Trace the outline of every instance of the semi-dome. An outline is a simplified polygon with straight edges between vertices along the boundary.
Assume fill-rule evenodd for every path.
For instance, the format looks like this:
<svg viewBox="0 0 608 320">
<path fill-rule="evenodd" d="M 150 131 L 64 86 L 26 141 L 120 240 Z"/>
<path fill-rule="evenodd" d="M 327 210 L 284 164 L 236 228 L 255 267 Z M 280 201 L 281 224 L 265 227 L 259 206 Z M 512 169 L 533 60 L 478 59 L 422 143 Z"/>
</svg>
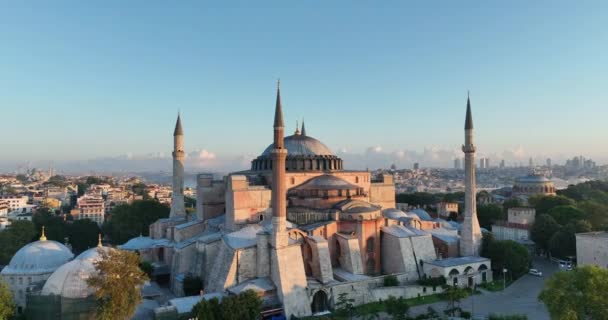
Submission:
<svg viewBox="0 0 608 320">
<path fill-rule="evenodd" d="M 333 152 L 326 146 L 318 140 L 312 137 L 300 134 L 293 134 L 295 135 L 288 136 L 284 138 L 284 145 L 288 152 L 288 156 L 334 156 Z M 270 156 L 272 151 L 274 147 L 274 142 L 266 148 L 262 154 L 262 156 Z"/>
<path fill-rule="evenodd" d="M 82 253 L 73 260 L 65 264 L 56 270 L 47 280 L 41 292 L 42 295 L 59 295 L 65 298 L 86 298 L 94 293 L 94 289 L 87 284 L 87 280 L 96 273 L 95 262 L 101 260 L 101 251 L 108 251 L 112 248 L 101 246 L 101 238 L 98 246 L 87 250 Z"/>
<path fill-rule="evenodd" d="M 30 274 L 51 273 L 74 257 L 73 253 L 64 245 L 56 241 L 48 240 L 43 236 L 41 240 L 28 244 L 20 249 L 13 257 L 10 261 L 9 265 L 2 270 L 3 274 L 17 273 L 24 274 Z"/>
<path fill-rule="evenodd" d="M 44 295 L 58 295 L 67 298 L 86 298 L 94 293 L 94 289 L 89 286 L 86 281 L 94 274 L 97 272 L 92 261 L 87 259 L 76 259 L 65 264 L 56 270 L 48 279 L 42 289 L 41 294 Z"/>
</svg>

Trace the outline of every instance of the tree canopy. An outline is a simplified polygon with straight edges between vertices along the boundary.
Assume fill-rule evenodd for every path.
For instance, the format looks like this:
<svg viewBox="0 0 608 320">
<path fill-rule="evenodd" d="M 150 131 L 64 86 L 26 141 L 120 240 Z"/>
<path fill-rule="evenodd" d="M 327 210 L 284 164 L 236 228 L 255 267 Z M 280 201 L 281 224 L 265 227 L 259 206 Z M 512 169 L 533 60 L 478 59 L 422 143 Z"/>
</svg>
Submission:
<svg viewBox="0 0 608 320">
<path fill-rule="evenodd" d="M 32 222 L 24 220 L 20 221 L 13 221 L 8 228 L 0 233 L 0 265 L 7 265 L 12 257 L 20 248 L 33 241 L 37 233 Z"/>
<path fill-rule="evenodd" d="M 45 234 L 47 239 L 56 241 L 61 243 L 65 243 L 65 239 L 68 235 L 67 226 L 64 220 L 60 217 L 51 212 L 48 208 L 40 208 L 37 212 L 33 214 L 32 220 L 39 235 L 43 225 L 45 228 Z"/>
<path fill-rule="evenodd" d="M 9 319 L 13 316 L 15 309 L 15 304 L 9 287 L 0 276 L 0 320 L 5 320 Z"/>
<path fill-rule="evenodd" d="M 194 306 L 192 313 L 192 317 L 197 317 L 198 319 L 213 320 L 255 320 L 260 319 L 260 315 L 262 307 L 262 300 L 254 290 L 248 290 L 238 295 L 224 297 L 221 302 L 216 298 L 208 300 L 202 300 Z"/>
<path fill-rule="evenodd" d="M 490 238 L 484 238 L 485 241 L 489 243 L 482 244 L 482 253 L 492 261 L 492 269 L 500 271 L 505 268 L 516 278 L 526 273 L 531 265 L 531 257 L 528 249 L 524 246 L 514 241 L 508 240 L 493 240 Z"/>
<path fill-rule="evenodd" d="M 119 205 L 110 212 L 111 218 L 104 223 L 103 228 L 104 234 L 109 235 L 112 243 L 117 245 L 122 244 L 129 240 L 142 234 L 146 236 L 149 234 L 149 226 L 158 219 L 168 217 L 170 210 L 168 206 L 153 200 L 140 200 L 129 204 Z"/>
<path fill-rule="evenodd" d="M 480 226 L 489 230 L 491 229 L 491 225 L 496 221 L 503 221 L 507 219 L 507 215 L 502 208 L 494 204 L 490 204 L 486 205 L 477 205 L 477 214 Z"/>
<path fill-rule="evenodd" d="M 575 201 L 567 197 L 559 195 L 554 196 L 538 195 L 529 197 L 528 201 L 536 210 L 536 214 L 543 214 L 548 212 L 555 207 L 564 205 L 565 206 L 574 205 Z"/>
<path fill-rule="evenodd" d="M 139 257 L 136 253 L 120 250 L 100 250 L 101 259 L 94 263 L 96 270 L 99 273 L 87 279 L 87 283 L 95 289 L 95 296 L 97 300 L 97 308 L 96 312 L 98 320 L 123 320 L 130 319 L 134 313 L 141 300 L 140 288 L 148 278 L 146 274 L 139 268 Z"/>
<path fill-rule="evenodd" d="M 560 229 L 560 225 L 557 223 L 553 217 L 547 214 L 542 214 L 537 216 L 531 231 L 531 237 L 538 247 L 545 251 L 549 251 L 549 243 L 552 236 Z"/>
<path fill-rule="evenodd" d="M 552 318 L 555 319 L 573 320 L 592 319 L 608 319 L 608 294 L 608 270 L 594 266 L 585 266 L 576 268 L 572 271 L 562 271 L 556 273 L 546 281 L 545 285 L 538 298 L 546 305 Z"/>
<path fill-rule="evenodd" d="M 100 229 L 96 222 L 89 219 L 81 219 L 75 221 L 68 226 L 68 233 L 69 241 L 72 246 L 73 251 L 77 252 L 81 252 L 89 248 L 95 247 L 98 243 L 98 238 L 100 231 Z"/>
</svg>

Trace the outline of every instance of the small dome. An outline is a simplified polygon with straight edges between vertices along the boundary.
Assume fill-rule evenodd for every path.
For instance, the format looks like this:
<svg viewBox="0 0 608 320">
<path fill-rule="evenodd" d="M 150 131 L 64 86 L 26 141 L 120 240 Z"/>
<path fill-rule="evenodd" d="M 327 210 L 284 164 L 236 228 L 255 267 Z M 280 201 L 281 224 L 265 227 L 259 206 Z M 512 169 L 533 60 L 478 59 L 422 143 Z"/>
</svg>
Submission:
<svg viewBox="0 0 608 320">
<path fill-rule="evenodd" d="M 334 156 L 333 152 L 326 146 L 318 140 L 309 136 L 299 134 L 295 134 L 284 138 L 284 144 L 289 156 Z M 272 151 L 274 147 L 274 143 L 269 145 L 262 154 L 262 156 L 270 156 Z"/>
<path fill-rule="evenodd" d="M 540 175 L 529 175 L 525 176 L 517 178 L 517 183 L 542 183 L 551 182 L 551 180 L 550 180 L 544 176 Z"/>
<path fill-rule="evenodd" d="M 296 189 L 303 189 L 336 190 L 357 189 L 361 187 L 350 183 L 344 180 L 333 175 L 328 175 L 326 174 L 315 177 L 296 187 Z"/>
<path fill-rule="evenodd" d="M 74 257 L 73 253 L 65 246 L 58 242 L 50 240 L 41 240 L 26 245 L 19 250 L 13 257 L 8 266 L 2 270 L 2 274 L 11 274 L 15 273 L 30 274 L 51 273 Z"/>
<path fill-rule="evenodd" d="M 67 298 L 86 298 L 94 293 L 94 289 L 89 286 L 86 281 L 94 274 L 97 272 L 92 261 L 87 260 L 76 259 L 65 264 L 56 270 L 47 280 L 41 292 L 42 295 L 58 295 Z"/>
<path fill-rule="evenodd" d="M 107 247 L 99 246 L 87 250 L 83 252 L 74 259 L 81 260 L 87 260 L 93 262 L 100 260 L 101 256 L 100 254 L 100 250 L 102 250 L 108 252 L 111 248 Z"/>
</svg>

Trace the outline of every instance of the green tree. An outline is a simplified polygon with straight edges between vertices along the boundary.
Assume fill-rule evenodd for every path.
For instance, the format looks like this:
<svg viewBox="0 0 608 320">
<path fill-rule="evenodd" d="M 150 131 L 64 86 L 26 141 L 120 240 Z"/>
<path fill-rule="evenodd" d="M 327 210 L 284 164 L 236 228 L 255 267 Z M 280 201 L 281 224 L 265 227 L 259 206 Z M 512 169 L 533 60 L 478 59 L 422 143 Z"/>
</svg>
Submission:
<svg viewBox="0 0 608 320">
<path fill-rule="evenodd" d="M 192 316 L 199 319 L 212 320 L 222 320 L 222 306 L 220 302 L 217 298 L 213 298 L 209 300 L 202 300 L 193 307 Z"/>
<path fill-rule="evenodd" d="M 33 214 L 32 220 L 34 224 L 37 231 L 40 232 L 43 226 L 45 227 L 45 232 L 47 239 L 57 241 L 61 243 L 65 242 L 65 239 L 68 235 L 67 226 L 64 220 L 50 211 L 48 208 L 40 208 L 37 212 Z"/>
<path fill-rule="evenodd" d="M 599 203 L 594 201 L 584 201 L 577 204 L 578 208 L 585 212 L 586 219 L 590 222 L 593 230 L 608 230 L 608 205 Z"/>
<path fill-rule="evenodd" d="M 165 218 L 169 216 L 169 207 L 156 201 L 150 200 L 135 201 L 131 204 L 127 204 L 118 206 L 113 209 L 110 214 L 110 219 L 105 222 L 102 229 L 105 235 L 109 235 L 112 243 L 116 245 L 125 243 L 127 241 L 142 234 L 146 236 L 149 234 L 149 226 L 154 222 L 161 218 Z"/>
<path fill-rule="evenodd" d="M 66 187 L 68 184 L 68 182 L 65 176 L 60 175 L 56 175 L 51 177 L 50 177 L 46 184 L 59 187 Z"/>
<path fill-rule="evenodd" d="M 498 206 L 494 204 L 490 204 L 486 205 L 477 205 L 477 213 L 480 226 L 489 230 L 491 229 L 491 225 L 496 221 L 504 221 L 507 217 L 503 210 Z"/>
<path fill-rule="evenodd" d="M 202 300 L 193 307 L 192 316 L 199 318 L 197 319 L 214 320 L 259 320 L 262 308 L 262 300 L 254 290 L 248 290 L 238 295 L 224 297 L 221 302 L 215 298 L 211 299 L 208 301 Z"/>
<path fill-rule="evenodd" d="M 554 218 L 546 214 L 538 215 L 531 231 L 531 237 L 538 247 L 545 251 L 549 251 L 549 245 L 551 237 L 560 229 L 560 225 L 556 222 Z"/>
<path fill-rule="evenodd" d="M 489 244 L 487 252 L 487 257 L 492 260 L 492 266 L 493 270 L 500 271 L 505 268 L 516 278 L 526 273 L 531 265 L 531 257 L 529 252 L 526 247 L 514 241 L 508 240 L 501 241 L 495 240 Z"/>
<path fill-rule="evenodd" d="M 453 286 L 447 286 L 443 294 L 447 299 L 449 303 L 448 306 L 450 307 L 446 310 L 450 315 L 454 316 L 456 311 L 461 308 L 459 308 L 460 301 L 468 296 L 468 294 L 465 289 L 460 288 Z"/>
<path fill-rule="evenodd" d="M 559 206 L 566 205 L 573 205 L 575 204 L 574 200 L 564 196 L 556 195 L 558 196 L 552 196 L 536 195 L 529 198 L 528 202 L 536 209 L 536 214 L 544 214 L 549 212 L 553 208 Z"/>
<path fill-rule="evenodd" d="M 199 295 L 201 290 L 203 289 L 202 280 L 200 277 L 192 276 L 193 275 L 189 275 L 184 278 L 183 285 L 183 289 L 184 293 L 186 296 L 190 296 Z"/>
<path fill-rule="evenodd" d="M 140 269 L 150 278 L 152 277 L 152 273 L 154 268 L 152 264 L 150 262 L 146 261 L 141 261 L 139 264 Z"/>
<path fill-rule="evenodd" d="M 442 200 L 438 195 L 425 192 L 414 192 L 416 193 L 402 194 L 396 194 L 396 202 L 401 203 L 406 203 L 410 205 L 415 206 L 432 205 Z"/>
<path fill-rule="evenodd" d="M 26 176 L 27 175 L 21 174 L 17 174 L 15 178 L 22 183 L 26 182 L 28 180 Z"/>
<path fill-rule="evenodd" d="M 10 319 L 13 315 L 16 307 L 9 287 L 0 276 L 0 320 L 6 320 Z"/>
<path fill-rule="evenodd" d="M 344 315 L 348 315 L 350 316 L 354 308 L 354 304 L 355 300 L 351 298 L 348 297 L 348 293 L 347 292 L 343 292 L 338 295 L 338 300 L 335 306 L 336 308 L 336 312 L 339 314 Z"/>
<path fill-rule="evenodd" d="M 557 223 L 561 225 L 565 225 L 571 222 L 571 221 L 575 221 L 580 220 L 585 218 L 585 213 L 573 205 L 561 205 L 553 208 L 548 211 L 548 214 L 554 218 Z"/>
<path fill-rule="evenodd" d="M 546 281 L 544 287 L 538 298 L 547 306 L 552 319 L 608 319 L 608 315 L 606 311 L 608 307 L 608 270 L 594 266 L 583 266 L 570 271 L 565 271 L 557 272 Z"/>
<path fill-rule="evenodd" d="M 100 229 L 96 222 L 89 219 L 83 219 L 79 220 L 75 220 L 72 224 L 68 226 L 68 231 L 69 241 L 72 246 L 72 249 L 76 252 L 81 252 L 89 248 L 95 247 L 98 243 L 98 237 L 100 233 Z"/>
<path fill-rule="evenodd" d="M 523 205 L 523 203 L 517 198 L 510 198 L 512 199 L 505 200 L 502 205 L 504 213 L 506 214 L 508 213 L 508 209 L 513 208 L 522 207 Z"/>
<path fill-rule="evenodd" d="M 409 306 L 406 301 L 406 300 L 401 297 L 397 298 L 393 296 L 389 296 L 389 298 L 385 301 L 386 311 L 393 319 L 398 320 L 406 320 L 409 309 Z"/>
<path fill-rule="evenodd" d="M 0 265 L 7 265 L 12 257 L 20 248 L 33 241 L 36 235 L 36 231 L 32 222 L 23 220 L 24 221 L 13 221 L 11 225 L 4 231 L 0 232 Z"/>
<path fill-rule="evenodd" d="M 591 231 L 591 227 L 588 221 L 584 220 L 580 220 L 575 222 L 571 222 L 567 225 L 559 229 L 551 238 L 549 242 L 550 251 L 553 256 L 564 258 L 576 256 L 576 239 L 575 234 L 578 233 L 587 232 Z"/>
<path fill-rule="evenodd" d="M 98 274 L 87 279 L 87 283 L 93 288 L 95 288 L 95 296 L 97 300 L 97 320 L 126 320 L 132 317 L 141 300 L 140 288 L 148 278 L 144 272 L 139 268 L 139 256 L 131 252 L 120 250 L 100 250 L 101 259 L 94 263 L 96 270 Z"/>
</svg>

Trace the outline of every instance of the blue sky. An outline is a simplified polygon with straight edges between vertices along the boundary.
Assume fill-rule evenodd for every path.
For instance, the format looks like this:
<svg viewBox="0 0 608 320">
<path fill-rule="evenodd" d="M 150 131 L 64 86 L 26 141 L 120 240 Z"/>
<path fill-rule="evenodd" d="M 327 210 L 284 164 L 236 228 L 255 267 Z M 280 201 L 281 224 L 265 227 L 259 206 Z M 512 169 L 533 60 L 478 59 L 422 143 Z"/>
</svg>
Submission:
<svg viewBox="0 0 608 320">
<path fill-rule="evenodd" d="M 421 152 L 425 149 L 457 150 L 462 141 L 466 92 L 470 89 L 479 151 L 501 157 L 506 150 L 524 150 L 527 155 L 569 156 L 579 154 L 605 158 L 608 111 L 608 4 L 604 1 L 381 1 L 174 1 L 44 1 L 0 3 L 0 100 L 4 138 L 0 140 L 3 162 L 46 160 L 62 161 L 171 151 L 173 125 L 178 108 L 182 112 L 187 150 L 206 150 L 218 157 L 249 157 L 261 152 L 272 139 L 272 121 L 276 79 L 281 78 L 285 118 L 290 132 L 298 119 L 305 117 L 308 132 L 335 150 L 364 154 L 371 147 L 380 147 L 386 154 L 406 149 Z"/>
</svg>

